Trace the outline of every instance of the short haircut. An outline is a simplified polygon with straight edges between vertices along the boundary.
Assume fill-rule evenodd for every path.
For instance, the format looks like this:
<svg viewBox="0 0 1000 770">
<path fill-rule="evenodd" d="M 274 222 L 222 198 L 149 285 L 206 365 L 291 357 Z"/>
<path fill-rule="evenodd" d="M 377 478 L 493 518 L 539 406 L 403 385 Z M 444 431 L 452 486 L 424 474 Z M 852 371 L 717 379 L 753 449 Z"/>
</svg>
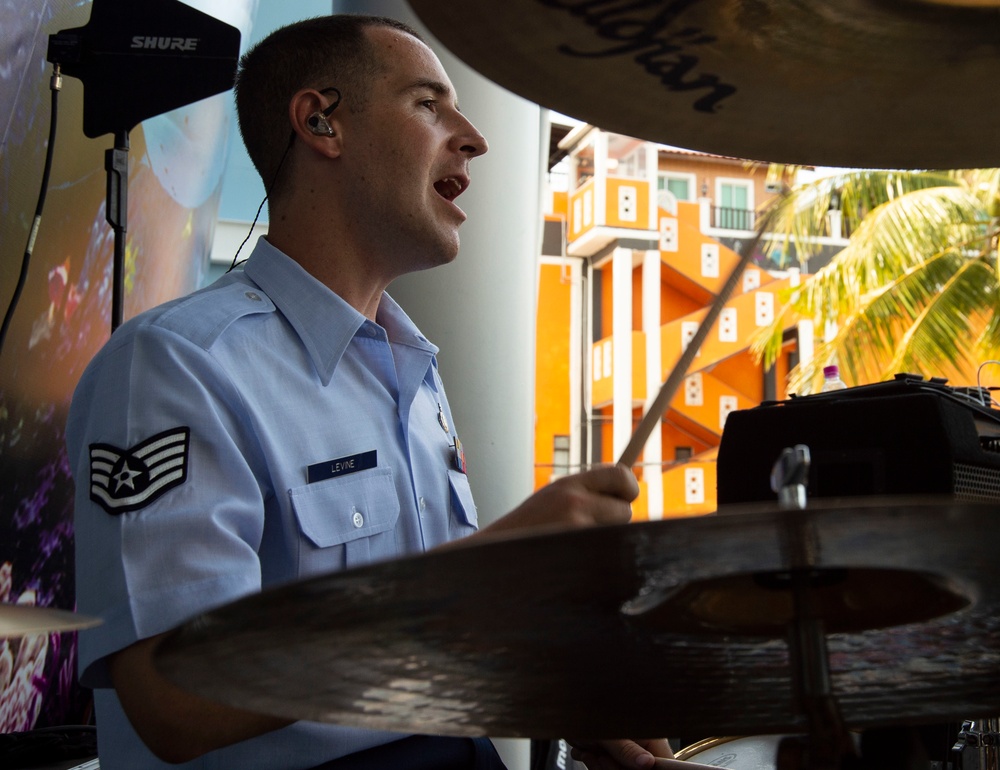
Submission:
<svg viewBox="0 0 1000 770">
<path fill-rule="evenodd" d="M 323 89 L 335 86 L 343 96 L 343 108 L 357 113 L 365 109 L 371 81 L 383 65 L 376 48 L 367 37 L 366 30 L 370 27 L 390 27 L 422 40 L 416 31 L 400 21 L 385 17 L 346 14 L 311 18 L 279 28 L 254 46 L 241 57 L 234 88 L 240 131 L 249 156 L 273 199 L 281 195 L 283 184 L 277 176 L 288 147 L 292 129 L 288 117 L 288 106 L 293 95 L 303 88 Z"/>
</svg>

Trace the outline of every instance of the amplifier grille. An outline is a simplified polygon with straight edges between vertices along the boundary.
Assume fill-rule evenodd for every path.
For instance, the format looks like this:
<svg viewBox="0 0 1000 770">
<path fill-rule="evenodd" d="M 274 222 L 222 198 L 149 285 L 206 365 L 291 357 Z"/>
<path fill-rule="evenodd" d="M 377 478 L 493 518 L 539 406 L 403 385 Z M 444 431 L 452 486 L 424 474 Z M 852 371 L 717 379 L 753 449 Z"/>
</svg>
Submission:
<svg viewBox="0 0 1000 770">
<path fill-rule="evenodd" d="M 991 468 L 960 463 L 954 463 L 953 468 L 954 492 L 955 499 L 968 502 L 1000 502 L 1000 469 Z"/>
</svg>

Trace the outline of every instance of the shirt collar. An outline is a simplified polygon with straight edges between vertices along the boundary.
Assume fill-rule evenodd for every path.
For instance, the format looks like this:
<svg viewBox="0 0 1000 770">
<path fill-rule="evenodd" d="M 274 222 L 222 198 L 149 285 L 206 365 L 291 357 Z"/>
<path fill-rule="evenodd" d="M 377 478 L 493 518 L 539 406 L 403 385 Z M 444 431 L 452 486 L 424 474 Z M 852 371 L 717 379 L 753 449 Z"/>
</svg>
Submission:
<svg viewBox="0 0 1000 770">
<path fill-rule="evenodd" d="M 258 241 L 244 268 L 245 273 L 274 303 L 301 339 L 324 385 L 329 384 L 338 363 L 357 332 L 369 322 L 362 314 L 310 274 L 295 261 L 276 248 L 262 237 Z M 385 329 L 389 342 L 423 350 L 433 356 L 439 349 L 427 340 L 406 314 L 388 294 L 383 294 L 376 317 L 379 325 Z"/>
</svg>

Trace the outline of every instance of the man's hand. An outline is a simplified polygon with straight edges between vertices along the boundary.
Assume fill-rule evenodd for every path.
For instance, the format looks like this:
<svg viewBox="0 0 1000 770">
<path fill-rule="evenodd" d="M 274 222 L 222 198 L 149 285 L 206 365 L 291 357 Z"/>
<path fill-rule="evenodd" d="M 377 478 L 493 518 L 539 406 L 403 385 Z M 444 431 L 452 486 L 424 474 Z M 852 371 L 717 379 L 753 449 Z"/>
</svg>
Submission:
<svg viewBox="0 0 1000 770">
<path fill-rule="evenodd" d="M 587 742 L 569 741 L 572 747 L 572 758 L 583 763 L 591 770 L 650 770 L 663 766 L 657 759 L 665 760 L 669 759 L 676 763 L 678 767 L 685 767 L 677 760 L 673 760 L 674 755 L 665 739 L 635 741 L 629 740 L 611 740 Z"/>
<path fill-rule="evenodd" d="M 631 519 L 631 503 L 639 494 L 638 482 L 630 470 L 622 465 L 600 465 L 582 473 L 561 478 L 541 489 L 512 511 L 482 530 L 480 534 L 508 532 L 538 529 L 575 528 L 598 525 L 625 524 Z"/>
</svg>

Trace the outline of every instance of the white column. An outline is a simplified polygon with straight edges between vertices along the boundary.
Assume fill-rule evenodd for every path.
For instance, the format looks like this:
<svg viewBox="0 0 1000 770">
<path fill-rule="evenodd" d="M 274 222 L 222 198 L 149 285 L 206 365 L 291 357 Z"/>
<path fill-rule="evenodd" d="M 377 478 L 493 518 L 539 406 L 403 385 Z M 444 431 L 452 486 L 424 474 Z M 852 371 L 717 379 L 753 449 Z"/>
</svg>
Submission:
<svg viewBox="0 0 1000 770">
<path fill-rule="evenodd" d="M 569 412 L 570 416 L 570 450 L 571 466 L 575 466 L 579 461 L 583 450 L 581 418 L 583 407 L 584 383 L 585 372 L 589 372 L 589 355 L 585 363 L 582 353 L 585 332 L 583 327 L 584 285 L 582 274 L 582 260 L 567 256 L 566 261 L 571 279 L 570 310 Z"/>
<path fill-rule="evenodd" d="M 843 212 L 838 209 L 832 209 L 827 212 L 827 217 L 829 228 L 829 235 L 831 239 L 838 240 L 843 239 L 842 230 Z"/>
<path fill-rule="evenodd" d="M 701 233 L 707 233 L 711 228 L 711 211 L 712 203 L 711 199 L 704 197 L 698 198 L 699 210 L 699 225 Z"/>
<path fill-rule="evenodd" d="M 805 319 L 797 322 L 798 338 L 798 349 L 800 366 L 804 366 L 812 361 L 814 357 L 814 324 L 812 320 Z"/>
<path fill-rule="evenodd" d="M 617 460 L 627 445 L 633 432 L 632 404 L 633 400 L 632 379 L 632 249 L 616 248 L 612 258 L 613 303 L 612 318 L 613 364 L 613 460 Z"/>
<path fill-rule="evenodd" d="M 658 152 L 656 144 L 648 143 L 646 149 L 646 160 L 645 173 L 649 186 L 649 194 L 648 229 L 655 231 L 659 231 L 658 178 Z"/>
<path fill-rule="evenodd" d="M 582 298 L 585 315 L 581 330 L 583 335 L 581 370 L 583 380 L 581 394 L 585 411 L 586 441 L 582 456 L 584 464 L 587 468 L 593 463 L 595 443 L 594 435 L 601 427 L 594 421 L 595 411 L 593 405 L 593 386 L 594 368 L 593 364 L 594 318 L 594 309 L 595 303 L 593 286 L 595 270 L 591 260 L 585 260 L 582 264 L 583 287 Z"/>
<path fill-rule="evenodd" d="M 661 259 L 659 250 L 649 250 L 644 253 L 642 268 L 642 282 L 643 302 L 642 323 L 646 341 L 645 349 L 646 363 L 646 399 L 644 407 L 644 415 L 658 395 L 662 384 L 662 369 L 660 337 L 660 311 Z M 650 520 L 662 519 L 664 510 L 662 464 L 662 429 L 659 421 L 652 431 L 643 449 L 643 476 L 647 485 L 648 514 Z"/>
<path fill-rule="evenodd" d="M 541 140 L 548 127 L 539 107 L 497 86 L 463 64 L 434 39 L 403 0 L 334 0 L 333 10 L 395 17 L 415 27 L 437 53 L 456 88 L 463 111 L 489 141 L 490 151 L 471 165 L 472 186 L 459 200 L 469 219 L 461 228 L 461 251 L 454 264 L 410 275 L 394 282 L 389 291 L 429 338 L 442 349 L 438 359 L 459 434 L 466 447 L 470 480 L 483 526 L 508 512 L 533 491 L 534 406 L 534 347 L 538 258 L 541 248 L 541 159 L 547 148 Z M 530 743 L 522 740 L 497 740 L 499 751 L 510 770 L 524 770 L 530 763 Z"/>
<path fill-rule="evenodd" d="M 607 189 L 608 167 L 608 134 L 598 129 L 594 134 L 594 167 L 593 188 L 594 198 L 593 215 L 595 228 L 607 224 Z"/>
</svg>

